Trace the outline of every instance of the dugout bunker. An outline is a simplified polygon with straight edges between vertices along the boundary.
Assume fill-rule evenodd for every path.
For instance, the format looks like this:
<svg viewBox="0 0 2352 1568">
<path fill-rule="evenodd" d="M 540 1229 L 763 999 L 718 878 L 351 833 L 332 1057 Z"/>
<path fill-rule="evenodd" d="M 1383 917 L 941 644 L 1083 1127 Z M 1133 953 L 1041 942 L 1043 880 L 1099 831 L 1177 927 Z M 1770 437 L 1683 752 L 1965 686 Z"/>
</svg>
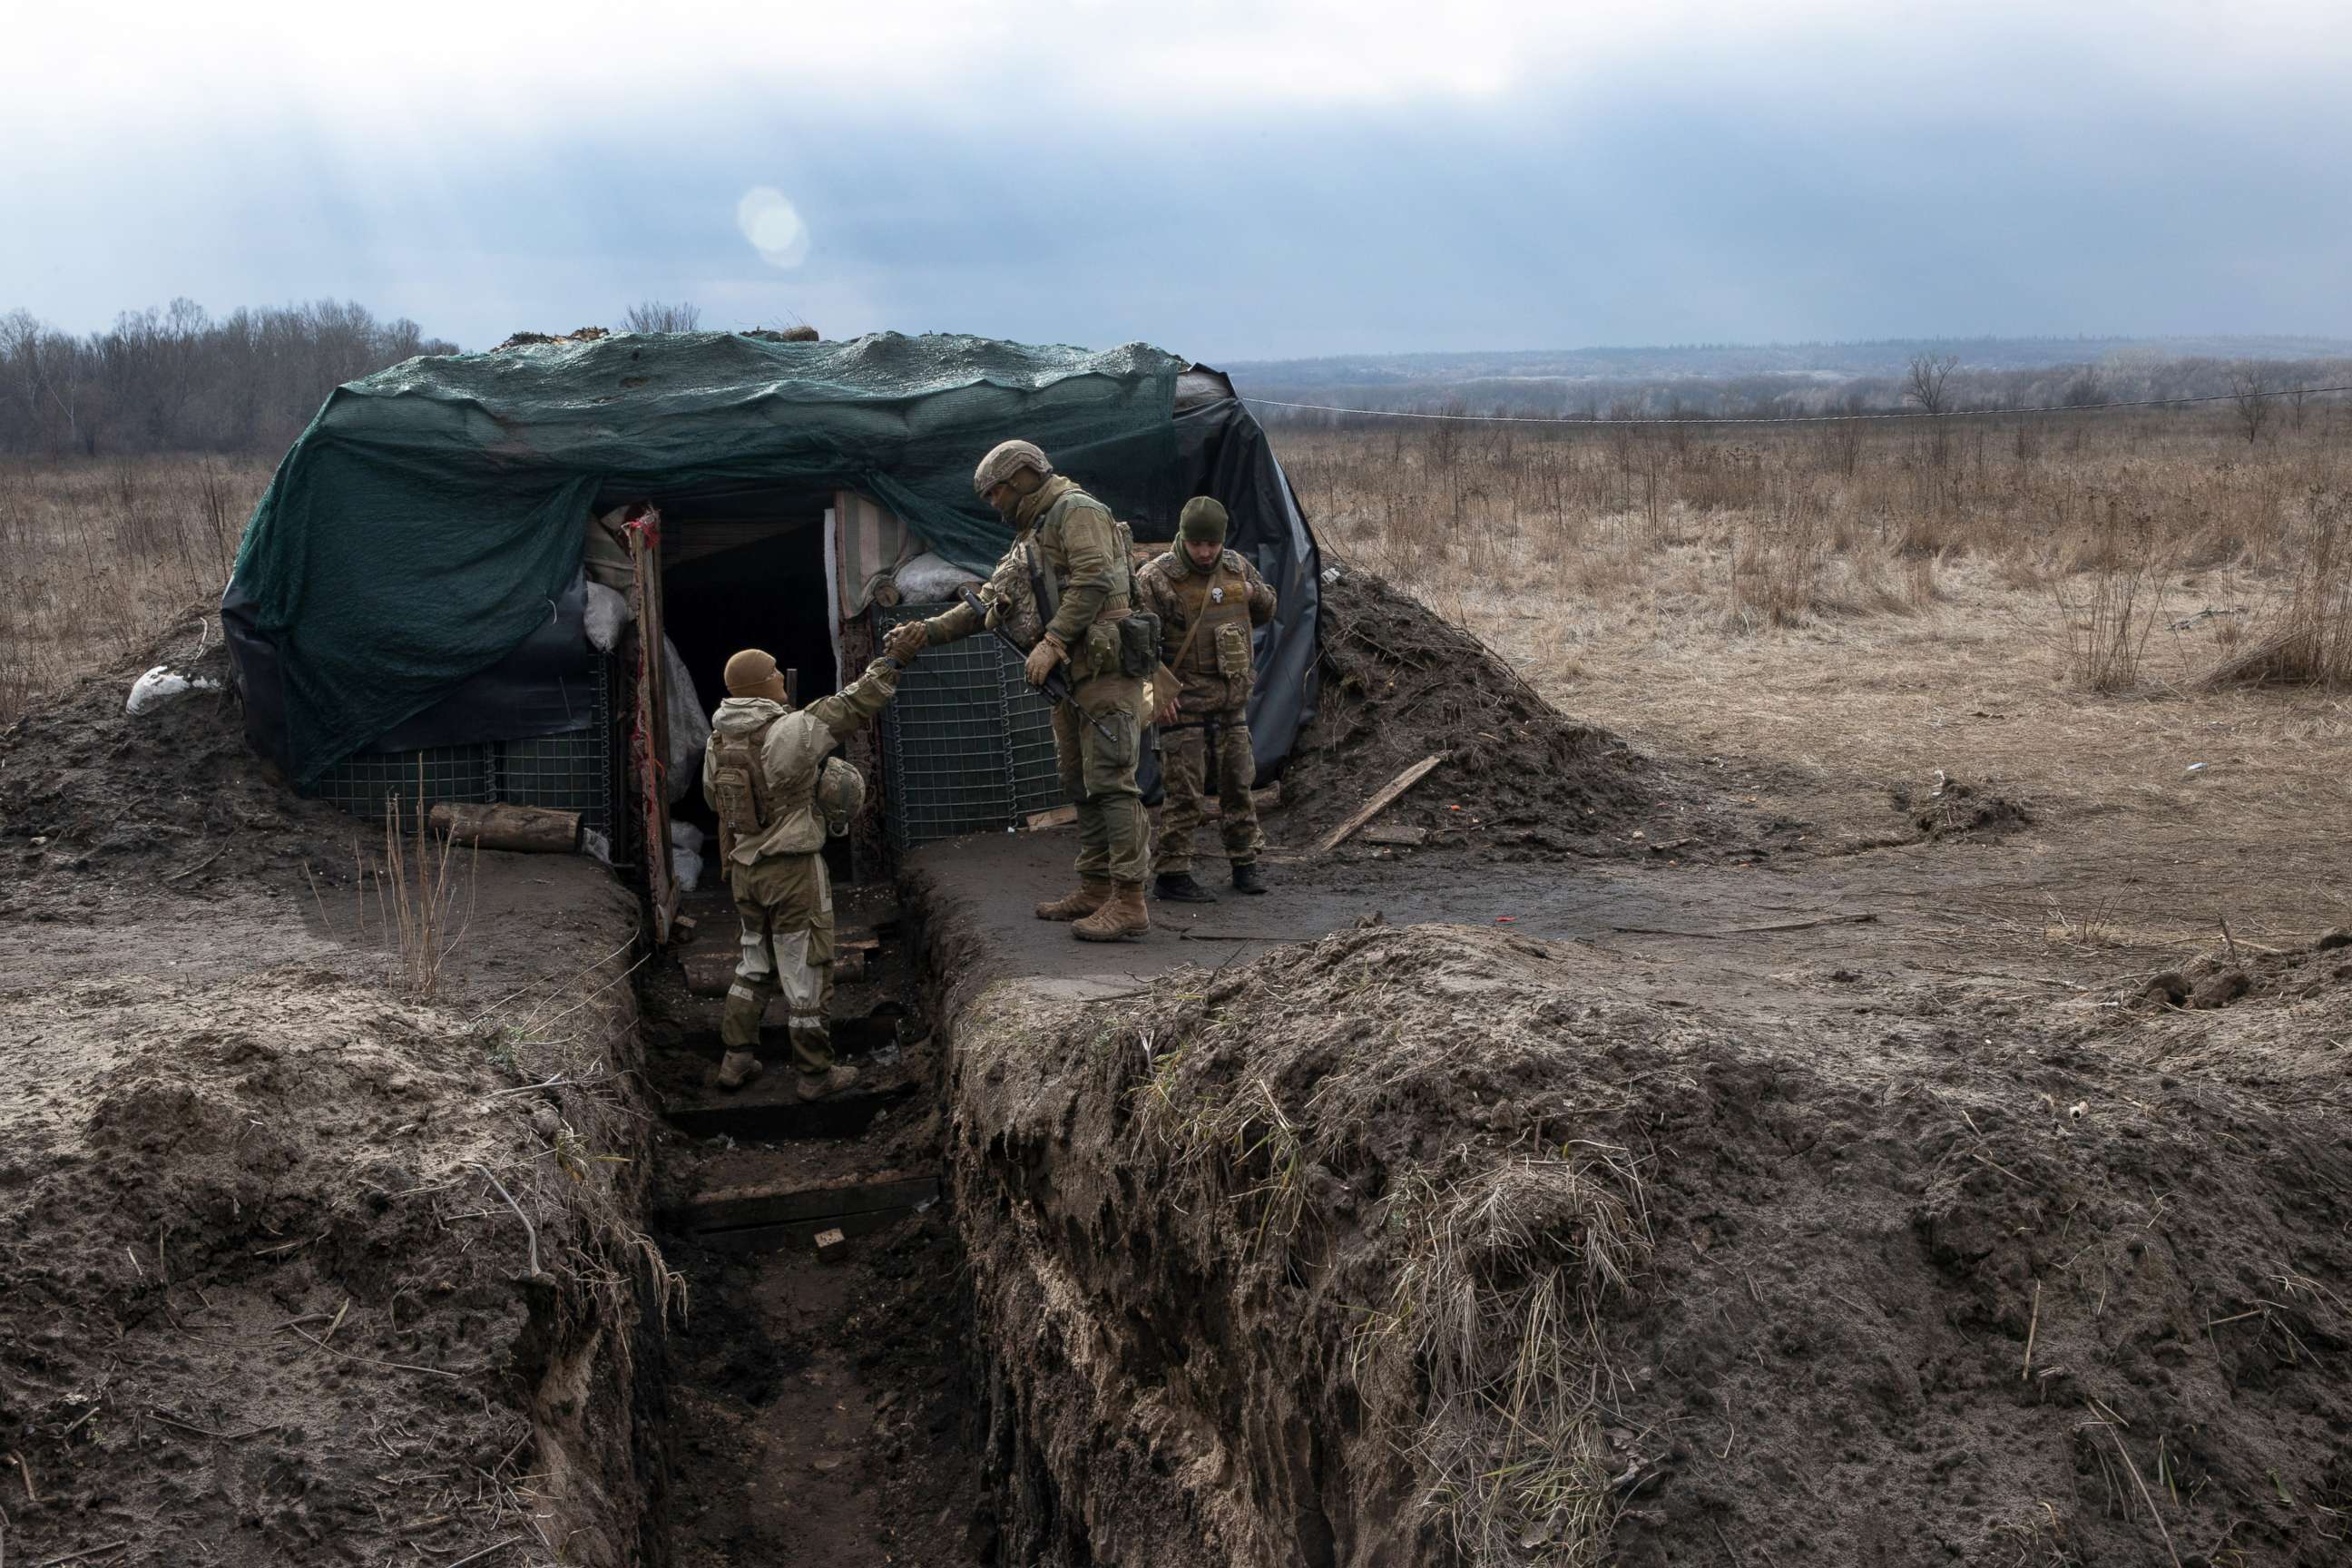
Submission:
<svg viewBox="0 0 2352 1568">
<path fill-rule="evenodd" d="M 678 823 L 709 823 L 698 788 L 701 739 L 731 651 L 762 646 L 792 672 L 800 702 L 855 678 L 890 624 L 929 613 L 992 566 L 1011 532 L 971 491 L 971 468 L 998 439 L 1028 437 L 1152 544 L 1169 541 L 1186 498 L 1215 495 L 1233 516 L 1232 546 L 1251 557 L 1281 596 L 1278 618 L 1258 634 L 1252 726 L 1262 774 L 1276 775 L 1314 706 L 1319 559 L 1309 528 L 1262 431 L 1222 374 L 1140 343 L 1100 353 L 943 334 L 793 342 L 766 333 L 596 334 L 518 342 L 488 353 L 415 358 L 337 389 L 283 460 L 247 529 L 222 610 L 249 741 L 300 787 L 374 819 L 390 803 L 500 802 L 574 810 L 615 863 L 643 870 L 663 934 L 675 898 L 673 846 L 692 842 Z M 1002 644 L 977 638 L 924 653 L 879 726 L 850 750 L 879 786 L 845 855 L 860 860 L 963 832 L 1012 830 L 1058 799 L 1046 707 Z"/>
</svg>

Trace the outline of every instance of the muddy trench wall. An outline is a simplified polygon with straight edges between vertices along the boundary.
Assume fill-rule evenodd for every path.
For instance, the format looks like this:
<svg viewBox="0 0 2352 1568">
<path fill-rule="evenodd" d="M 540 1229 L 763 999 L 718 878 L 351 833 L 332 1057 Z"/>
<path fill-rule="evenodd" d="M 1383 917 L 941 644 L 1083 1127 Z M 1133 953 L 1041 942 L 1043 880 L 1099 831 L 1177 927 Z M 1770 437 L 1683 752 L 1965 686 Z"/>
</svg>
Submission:
<svg viewBox="0 0 2352 1568">
<path fill-rule="evenodd" d="M 984 1494 L 993 1500 L 999 1562 L 1045 1564 L 1403 1563 L 1443 1559 L 1437 1538 L 1416 1521 L 1411 1472 L 1347 1375 L 1351 1313 L 1338 1295 L 1301 1289 L 1318 1260 L 1297 1254 L 1275 1268 L 1218 1215 L 1175 1208 L 1128 1148 L 1127 1084 L 1097 1059 L 1064 1060 L 1050 1047 L 1086 1009 L 1043 1002 L 1021 984 L 991 976 L 987 949 L 953 893 L 914 878 L 903 889 L 911 930 L 939 980 L 939 1026 L 947 1033 L 948 1172 L 971 1284 Z"/>
</svg>

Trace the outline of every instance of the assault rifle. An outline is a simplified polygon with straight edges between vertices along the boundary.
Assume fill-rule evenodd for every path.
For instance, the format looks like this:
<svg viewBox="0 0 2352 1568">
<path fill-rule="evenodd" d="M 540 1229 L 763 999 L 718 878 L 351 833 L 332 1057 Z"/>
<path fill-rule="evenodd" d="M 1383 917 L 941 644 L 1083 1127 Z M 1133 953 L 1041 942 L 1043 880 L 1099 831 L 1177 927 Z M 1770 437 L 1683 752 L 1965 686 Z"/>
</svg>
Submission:
<svg viewBox="0 0 2352 1568">
<path fill-rule="evenodd" d="M 1085 714 L 1076 702 L 1075 692 L 1066 670 L 1058 666 L 1050 671 L 1039 688 L 1049 700 L 1067 704 L 1105 738 L 1116 743 L 1118 738 L 1116 732 L 1098 717 Z M 1018 658 L 1025 660 L 1031 650 L 1022 648 L 1007 629 L 991 620 L 985 605 L 972 590 L 966 588 L 961 592 L 961 601 L 977 615 L 999 640 Z"/>
</svg>

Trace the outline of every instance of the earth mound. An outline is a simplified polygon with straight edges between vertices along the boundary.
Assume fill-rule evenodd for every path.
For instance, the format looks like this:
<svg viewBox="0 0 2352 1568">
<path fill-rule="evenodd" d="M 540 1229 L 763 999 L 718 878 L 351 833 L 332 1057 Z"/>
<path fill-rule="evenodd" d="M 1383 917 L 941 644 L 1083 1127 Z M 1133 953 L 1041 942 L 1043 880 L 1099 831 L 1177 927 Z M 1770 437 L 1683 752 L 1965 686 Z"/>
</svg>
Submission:
<svg viewBox="0 0 2352 1568">
<path fill-rule="evenodd" d="M 960 1032 L 955 1113 L 981 1342 L 1024 1369 L 992 1415 L 1002 1472 L 1035 1478 L 1007 1504 L 1009 1547 L 1086 1542 L 1118 1561 L 1481 1563 L 2339 1563 L 2352 1500 L 2352 1384 L 2341 1373 L 2352 1339 L 2352 1153 L 2323 1094 L 2352 986 L 2306 1021 L 2242 1005 L 2210 1019 L 2248 1032 L 2227 1052 L 2107 1013 L 2093 1036 L 2058 1017 L 1916 1016 L 1828 1039 L 1788 1026 L 1732 1026 L 1612 984 L 1591 950 L 1455 926 L 1345 931 L 1226 972 L 1181 973 L 1118 1018 L 1078 1005 L 1054 1018 L 987 994 Z"/>
<path fill-rule="evenodd" d="M 1321 588 L 1320 699 L 1317 719 L 1301 735 L 1282 776 L 1285 816 L 1295 828 L 1317 837 L 1346 819 L 1378 788 L 1428 755 L 1446 753 L 1447 761 L 1381 814 L 1382 825 L 1423 828 L 1434 843 L 1476 843 L 1523 852 L 1622 853 L 1632 828 L 1650 820 L 1660 790 L 1653 771 L 1622 739 L 1559 714 L 1486 645 L 1370 572 L 1350 566 Z"/>
<path fill-rule="evenodd" d="M 356 820 L 320 803 L 304 800 L 271 775 L 247 747 L 230 686 L 226 648 L 208 611 L 192 613 L 145 658 L 96 672 L 27 711 L 0 735 L 0 831 L 16 872 L 0 893 L 0 916 L 72 921 L 91 919 L 113 884 L 169 880 L 174 888 L 251 878 L 299 886 L 306 860 L 324 878 L 350 880 L 354 842 L 369 831 Z M 126 712 L 126 699 L 142 671 L 162 663 L 203 684 L 139 715 Z"/>
<path fill-rule="evenodd" d="M 363 824 L 290 795 L 249 755 L 226 692 L 197 689 L 139 716 L 124 712 L 132 680 L 152 663 L 225 683 L 218 636 L 193 616 L 142 661 L 89 677 L 0 734 L 0 826 L 12 873 L 0 902 L 0 1448 L 10 1489 L 0 1528 L 7 1561 L 131 1563 L 509 1559 L 575 1563 L 637 1561 L 651 1455 L 632 1452 L 645 1360 L 675 1283 L 635 1229 L 647 1126 L 634 1104 L 627 958 L 637 911 L 601 867 L 581 858 L 483 856 L 465 868 L 434 995 L 404 982 L 384 911 L 356 898 L 354 853 L 381 841 Z"/>
</svg>

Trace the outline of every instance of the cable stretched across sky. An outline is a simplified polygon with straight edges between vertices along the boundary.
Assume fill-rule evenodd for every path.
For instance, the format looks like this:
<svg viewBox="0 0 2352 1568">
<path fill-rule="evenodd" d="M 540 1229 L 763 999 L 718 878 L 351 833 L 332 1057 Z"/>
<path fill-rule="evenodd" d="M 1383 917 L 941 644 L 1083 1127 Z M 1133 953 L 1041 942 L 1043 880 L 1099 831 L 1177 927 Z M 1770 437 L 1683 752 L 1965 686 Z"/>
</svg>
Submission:
<svg viewBox="0 0 2352 1568">
<path fill-rule="evenodd" d="M 2352 392 L 2352 384 L 2265 391 L 2249 395 L 2229 393 L 2192 396 L 2006 408 L 1978 408 L 1933 411 L 1924 409 L 1790 416 L 1647 416 L 1633 418 L 1604 418 L 1597 416 L 1488 415 L 1343 407 L 1255 397 L 1244 394 L 1240 399 L 1247 405 L 1363 416 L 1464 422 L 1622 426 L 1660 425 L 1781 425 L 2088 413 L 2096 411 L 2238 401 L 2244 395 L 2265 400 Z"/>
</svg>

